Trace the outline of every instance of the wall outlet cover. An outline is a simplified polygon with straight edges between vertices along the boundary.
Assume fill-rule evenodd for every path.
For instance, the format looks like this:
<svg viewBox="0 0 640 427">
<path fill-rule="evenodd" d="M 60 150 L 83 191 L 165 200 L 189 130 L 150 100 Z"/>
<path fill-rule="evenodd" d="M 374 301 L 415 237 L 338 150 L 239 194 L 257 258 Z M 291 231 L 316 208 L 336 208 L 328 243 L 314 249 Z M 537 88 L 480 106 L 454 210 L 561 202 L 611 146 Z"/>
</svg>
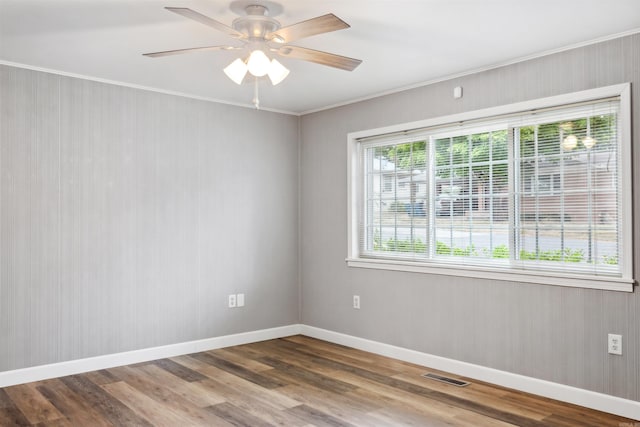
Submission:
<svg viewBox="0 0 640 427">
<path fill-rule="evenodd" d="M 353 295 L 353 308 L 356 309 L 360 309 L 360 296 L 358 295 Z"/>
<path fill-rule="evenodd" d="M 622 355 L 622 336 L 618 334 L 608 334 L 608 353 L 611 354 L 618 355 Z"/>
</svg>

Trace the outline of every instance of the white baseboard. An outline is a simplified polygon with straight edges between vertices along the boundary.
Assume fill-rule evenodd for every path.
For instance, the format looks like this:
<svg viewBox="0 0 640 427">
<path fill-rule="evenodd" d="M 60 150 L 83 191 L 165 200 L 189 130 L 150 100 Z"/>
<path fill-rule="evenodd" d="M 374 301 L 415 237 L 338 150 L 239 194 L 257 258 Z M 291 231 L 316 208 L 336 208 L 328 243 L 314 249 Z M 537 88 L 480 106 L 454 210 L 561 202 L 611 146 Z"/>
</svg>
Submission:
<svg viewBox="0 0 640 427">
<path fill-rule="evenodd" d="M 300 333 L 300 325 L 295 324 L 285 326 L 242 333 L 211 338 L 156 347 L 81 359 L 2 372 L 0 372 L 0 387 L 8 386 L 87 372 L 119 366 L 143 362 L 238 345 L 295 335 Z"/>
<path fill-rule="evenodd" d="M 640 419 L 640 402 L 629 400 L 591 391 L 499 370 L 433 355 L 327 330 L 306 325 L 301 325 L 301 334 L 326 341 L 432 368 L 518 390 L 633 419 Z"/>
<path fill-rule="evenodd" d="M 634 419 L 640 418 L 640 402 L 634 401 L 525 376 L 420 352 L 306 325 L 294 324 L 285 326 L 162 346 L 26 368 L 9 371 L 0 372 L 0 387 L 20 384 L 142 362 L 272 339 L 301 334 L 350 347 L 471 378 L 530 393 Z"/>
</svg>

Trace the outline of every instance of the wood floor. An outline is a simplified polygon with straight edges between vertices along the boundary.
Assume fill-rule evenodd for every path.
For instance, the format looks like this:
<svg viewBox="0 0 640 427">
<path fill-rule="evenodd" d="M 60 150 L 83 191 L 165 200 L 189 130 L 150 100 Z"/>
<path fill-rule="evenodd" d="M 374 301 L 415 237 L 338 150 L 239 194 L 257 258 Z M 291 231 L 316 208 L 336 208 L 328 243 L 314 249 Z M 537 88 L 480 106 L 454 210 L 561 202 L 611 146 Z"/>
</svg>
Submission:
<svg viewBox="0 0 640 427">
<path fill-rule="evenodd" d="M 302 336 L 291 337 L 216 350 L 4 388 L 0 388 L 0 425 L 75 426 L 360 426 L 546 426 L 597 426 L 634 427 L 640 425 L 631 420 L 475 381 L 469 386 L 461 388 L 420 377 L 423 373 L 437 371 Z"/>
</svg>

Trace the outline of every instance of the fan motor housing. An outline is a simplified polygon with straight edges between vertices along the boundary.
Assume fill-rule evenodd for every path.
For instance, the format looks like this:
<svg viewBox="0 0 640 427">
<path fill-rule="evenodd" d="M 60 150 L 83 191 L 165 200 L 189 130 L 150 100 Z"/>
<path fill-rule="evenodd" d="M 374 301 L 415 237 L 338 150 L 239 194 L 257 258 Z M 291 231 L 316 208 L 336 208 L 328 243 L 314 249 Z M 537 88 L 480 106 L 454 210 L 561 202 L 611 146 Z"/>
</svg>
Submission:
<svg viewBox="0 0 640 427">
<path fill-rule="evenodd" d="M 246 7 L 245 11 L 247 15 L 236 19 L 233 21 L 232 26 L 235 30 L 247 35 L 251 39 L 266 39 L 267 35 L 279 29 L 281 24 L 276 20 L 267 16 L 269 11 L 265 6 L 259 5 L 251 5 Z"/>
</svg>

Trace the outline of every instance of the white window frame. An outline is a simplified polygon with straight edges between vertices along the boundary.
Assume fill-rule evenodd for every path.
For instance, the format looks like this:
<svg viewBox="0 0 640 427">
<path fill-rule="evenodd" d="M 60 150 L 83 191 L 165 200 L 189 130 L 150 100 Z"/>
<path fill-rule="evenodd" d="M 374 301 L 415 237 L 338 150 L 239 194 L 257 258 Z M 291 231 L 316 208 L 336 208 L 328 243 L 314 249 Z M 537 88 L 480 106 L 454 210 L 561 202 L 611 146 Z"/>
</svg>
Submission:
<svg viewBox="0 0 640 427">
<path fill-rule="evenodd" d="M 349 133 L 347 137 L 348 217 L 348 246 L 346 262 L 349 267 L 378 269 L 501 280 L 517 282 L 619 291 L 632 292 L 634 283 L 633 272 L 633 242 L 631 238 L 633 221 L 632 200 L 632 168 L 631 149 L 632 145 L 631 124 L 631 90 L 630 83 L 615 85 L 490 108 L 380 128 Z M 618 96 L 620 100 L 619 120 L 620 160 L 619 185 L 621 221 L 620 235 L 625 236 L 621 244 L 619 256 L 622 268 L 621 277 L 612 277 L 529 270 L 522 270 L 506 268 L 494 268 L 482 266 L 439 264 L 435 262 L 424 263 L 417 261 L 361 257 L 359 244 L 360 220 L 363 207 L 362 187 L 361 140 L 386 135 L 390 137 L 396 133 L 402 139 L 415 130 L 474 120 L 489 119 L 510 114 L 523 113 L 529 111 L 603 99 Z"/>
</svg>

